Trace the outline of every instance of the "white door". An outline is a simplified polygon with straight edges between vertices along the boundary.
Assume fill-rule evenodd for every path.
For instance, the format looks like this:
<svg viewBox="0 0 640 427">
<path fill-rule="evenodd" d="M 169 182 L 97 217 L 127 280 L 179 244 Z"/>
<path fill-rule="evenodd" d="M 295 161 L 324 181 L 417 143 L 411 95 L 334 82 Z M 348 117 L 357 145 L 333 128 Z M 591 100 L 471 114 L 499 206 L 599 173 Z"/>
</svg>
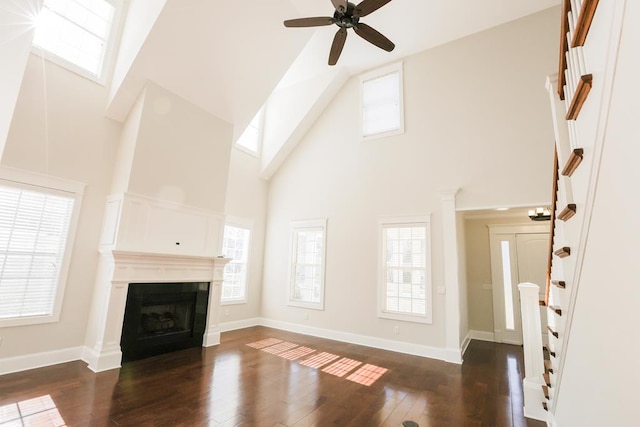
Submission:
<svg viewBox="0 0 640 427">
<path fill-rule="evenodd" d="M 512 344 L 522 344 L 521 315 L 519 293 L 517 285 L 524 282 L 530 282 L 539 285 L 543 293 L 545 288 L 549 237 L 548 226 L 533 225 L 529 226 L 490 226 L 490 238 L 493 292 L 494 329 L 495 341 Z"/>
<path fill-rule="evenodd" d="M 516 240 L 518 259 L 518 283 L 522 283 L 527 282 L 539 285 L 539 300 L 545 300 L 546 275 L 549 251 L 549 233 L 541 234 L 516 234 Z M 543 342 L 547 342 L 548 336 L 546 328 L 547 320 L 547 308 L 541 305 L 540 310 L 542 329 Z"/>
</svg>

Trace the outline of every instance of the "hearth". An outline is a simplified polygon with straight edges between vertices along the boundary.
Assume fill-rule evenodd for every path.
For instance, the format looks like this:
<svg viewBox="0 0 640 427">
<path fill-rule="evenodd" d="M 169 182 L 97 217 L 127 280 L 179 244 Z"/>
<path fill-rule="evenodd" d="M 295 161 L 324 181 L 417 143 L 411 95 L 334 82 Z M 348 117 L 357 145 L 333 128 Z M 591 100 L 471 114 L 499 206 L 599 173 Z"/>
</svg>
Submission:
<svg viewBox="0 0 640 427">
<path fill-rule="evenodd" d="M 122 357 L 123 362 L 130 361 L 191 347 L 202 346 L 204 333 L 206 326 L 208 300 L 210 283 L 206 282 L 189 282 L 185 283 L 131 283 L 128 290 L 121 341 Z"/>
</svg>

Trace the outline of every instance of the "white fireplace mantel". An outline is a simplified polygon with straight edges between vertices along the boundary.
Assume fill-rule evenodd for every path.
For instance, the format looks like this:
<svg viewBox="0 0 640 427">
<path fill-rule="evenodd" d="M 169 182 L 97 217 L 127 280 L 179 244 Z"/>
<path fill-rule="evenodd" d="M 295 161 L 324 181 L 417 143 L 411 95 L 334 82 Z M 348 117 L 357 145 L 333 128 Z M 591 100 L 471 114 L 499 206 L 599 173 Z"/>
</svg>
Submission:
<svg viewBox="0 0 640 427">
<path fill-rule="evenodd" d="M 220 332 L 218 326 L 220 307 L 220 295 L 224 266 L 231 260 L 227 258 L 186 255 L 163 254 L 109 250 L 101 251 L 93 304 L 83 357 L 92 371 L 99 372 L 120 367 L 122 358 L 120 344 L 128 287 L 132 283 L 210 282 L 209 301 L 206 327 L 203 339 L 203 347 L 220 344 Z"/>
</svg>

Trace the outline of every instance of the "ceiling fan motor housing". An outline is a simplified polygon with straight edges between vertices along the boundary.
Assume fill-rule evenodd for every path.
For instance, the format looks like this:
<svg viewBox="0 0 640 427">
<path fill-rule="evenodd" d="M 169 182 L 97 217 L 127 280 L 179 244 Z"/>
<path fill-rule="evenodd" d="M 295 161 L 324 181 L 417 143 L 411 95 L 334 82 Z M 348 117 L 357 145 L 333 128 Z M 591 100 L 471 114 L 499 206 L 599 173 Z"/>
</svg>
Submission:
<svg viewBox="0 0 640 427">
<path fill-rule="evenodd" d="M 354 16 L 354 12 L 357 6 L 353 3 L 349 2 L 347 4 L 347 9 L 344 13 L 337 10 L 334 13 L 334 17 L 337 21 L 336 20 L 336 25 L 342 28 L 352 28 L 359 23 L 359 16 Z"/>
</svg>

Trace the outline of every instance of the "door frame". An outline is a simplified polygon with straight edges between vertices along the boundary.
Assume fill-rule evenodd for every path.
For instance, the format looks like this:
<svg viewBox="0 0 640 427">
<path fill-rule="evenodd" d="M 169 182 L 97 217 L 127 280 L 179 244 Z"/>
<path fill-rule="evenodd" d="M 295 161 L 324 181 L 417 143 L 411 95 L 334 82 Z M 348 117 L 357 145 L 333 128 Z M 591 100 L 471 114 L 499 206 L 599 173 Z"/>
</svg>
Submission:
<svg viewBox="0 0 640 427">
<path fill-rule="evenodd" d="M 488 224 L 489 232 L 493 303 L 494 337 L 495 342 L 499 342 L 518 345 L 522 344 L 521 314 L 519 301 L 518 284 L 518 258 L 516 240 L 516 234 L 549 234 L 549 222 L 531 224 Z M 506 331 L 504 315 L 505 310 L 504 301 L 502 258 L 495 255 L 501 252 L 498 243 L 504 239 L 510 239 L 510 250 L 511 273 L 514 307 L 514 321 L 516 333 Z"/>
</svg>

